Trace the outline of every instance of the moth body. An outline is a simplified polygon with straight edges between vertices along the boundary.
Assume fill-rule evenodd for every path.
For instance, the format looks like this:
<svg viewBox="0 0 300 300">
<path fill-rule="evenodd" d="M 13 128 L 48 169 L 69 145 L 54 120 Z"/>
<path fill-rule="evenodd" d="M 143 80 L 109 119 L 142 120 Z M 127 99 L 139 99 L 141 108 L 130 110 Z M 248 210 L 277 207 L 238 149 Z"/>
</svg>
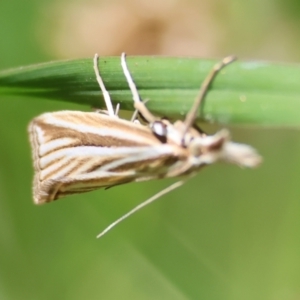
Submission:
<svg viewBox="0 0 300 300">
<path fill-rule="evenodd" d="M 185 120 L 172 123 L 168 120 L 155 117 L 141 100 L 126 63 L 124 53 L 121 58 L 121 64 L 130 89 L 133 96 L 135 111 L 131 121 L 118 118 L 119 104 L 114 111 L 108 90 L 106 90 L 98 69 L 98 56 L 95 54 L 94 63 L 95 74 L 106 104 L 106 111 L 102 110 L 98 112 L 63 111 L 43 114 L 32 120 L 28 128 L 32 150 L 35 171 L 33 189 L 33 196 L 35 204 L 41 204 L 52 201 L 64 196 L 91 191 L 100 188 L 106 188 L 131 182 L 182 176 L 193 174 L 203 167 L 220 160 L 248 167 L 256 167 L 262 159 L 253 148 L 247 145 L 231 142 L 229 132 L 222 130 L 211 136 L 205 134 L 195 123 L 196 116 L 201 103 L 213 79 L 221 68 L 233 61 L 233 57 L 226 58 L 212 69 L 203 83 L 199 94 Z M 166 193 L 182 185 L 184 181 L 179 181 L 147 200 L 113 223 L 98 236 L 101 236 L 128 216 L 157 199 Z M 139 113 L 148 124 L 142 126 L 137 117 Z"/>
<path fill-rule="evenodd" d="M 227 148 L 233 145 L 238 148 L 243 146 L 230 142 L 227 130 L 220 132 L 214 136 L 207 136 L 191 128 L 186 135 L 188 142 L 187 146 L 182 144 L 180 127 L 183 123 L 168 124 L 165 142 L 163 142 L 153 134 L 152 130 L 147 126 L 103 114 L 92 112 L 68 111 L 59 111 L 61 112 L 46 113 L 34 119 L 29 126 L 30 139 L 32 147 L 35 172 L 34 185 L 34 200 L 36 204 L 40 204 L 52 201 L 64 196 L 76 193 L 80 193 L 130 182 L 186 175 L 195 171 L 205 165 L 210 164 L 220 159 L 228 160 Z M 253 158 L 254 151 L 251 147 L 243 145 L 250 154 L 250 166 L 257 164 L 257 158 Z"/>
</svg>

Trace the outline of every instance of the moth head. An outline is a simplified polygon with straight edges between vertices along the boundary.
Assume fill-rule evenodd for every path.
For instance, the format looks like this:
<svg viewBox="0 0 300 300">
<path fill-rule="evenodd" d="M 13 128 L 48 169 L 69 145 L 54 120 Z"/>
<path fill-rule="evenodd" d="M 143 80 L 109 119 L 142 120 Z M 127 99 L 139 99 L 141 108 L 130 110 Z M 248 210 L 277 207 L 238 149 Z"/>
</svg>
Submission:
<svg viewBox="0 0 300 300">
<path fill-rule="evenodd" d="M 185 132 L 185 130 L 186 126 L 181 120 L 177 121 L 173 124 L 173 129 L 176 133 L 177 139 L 177 143 L 186 148 L 189 148 L 189 145 L 195 140 L 202 137 L 202 136 L 206 136 L 198 127 L 194 128 L 195 127 L 191 127 Z M 184 132 L 186 133 L 183 136 L 183 132 Z"/>
<path fill-rule="evenodd" d="M 195 160 L 195 164 L 199 165 L 206 164 L 210 164 L 220 160 L 236 164 L 240 166 L 251 167 L 255 167 L 261 162 L 261 158 L 256 151 L 256 150 L 249 146 L 244 144 L 235 143 L 230 141 L 230 133 L 226 130 L 222 130 L 211 136 L 202 136 L 191 141 L 188 147 L 191 154 Z"/>
</svg>

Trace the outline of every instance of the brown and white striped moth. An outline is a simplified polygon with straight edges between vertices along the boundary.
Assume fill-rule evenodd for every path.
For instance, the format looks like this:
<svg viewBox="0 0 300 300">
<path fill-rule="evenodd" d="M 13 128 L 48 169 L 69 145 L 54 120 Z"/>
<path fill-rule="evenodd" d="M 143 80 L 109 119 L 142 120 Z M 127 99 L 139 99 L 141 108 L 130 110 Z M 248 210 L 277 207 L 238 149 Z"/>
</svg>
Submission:
<svg viewBox="0 0 300 300">
<path fill-rule="evenodd" d="M 189 175 L 193 175 L 204 166 L 221 160 L 247 167 L 256 167 L 262 159 L 252 147 L 242 144 L 231 142 L 228 130 L 222 130 L 211 136 L 204 134 L 195 124 L 196 116 L 210 84 L 218 72 L 226 65 L 232 61 L 234 57 L 228 57 L 214 67 L 202 84 L 199 95 L 184 121 L 169 122 L 168 120 L 154 117 L 141 99 L 127 66 L 124 52 L 121 57 L 121 65 L 133 96 L 135 111 L 131 121 L 118 118 L 118 106 L 115 112 L 109 94 L 104 85 L 98 69 L 98 54 L 94 59 L 94 66 L 96 77 L 104 97 L 107 111 L 97 112 L 63 111 L 43 114 L 32 121 L 29 126 L 29 132 L 32 149 L 35 173 L 33 188 L 33 196 L 35 204 L 41 204 L 52 201 L 64 196 L 91 191 L 100 188 L 106 188 L 125 183 Z M 182 185 L 184 181 L 180 180 L 141 204 L 112 224 L 98 236 L 101 236 L 121 221 L 136 211 L 157 199 L 164 194 Z M 142 125 L 137 119 L 138 113 L 147 121 L 148 125 Z"/>
</svg>

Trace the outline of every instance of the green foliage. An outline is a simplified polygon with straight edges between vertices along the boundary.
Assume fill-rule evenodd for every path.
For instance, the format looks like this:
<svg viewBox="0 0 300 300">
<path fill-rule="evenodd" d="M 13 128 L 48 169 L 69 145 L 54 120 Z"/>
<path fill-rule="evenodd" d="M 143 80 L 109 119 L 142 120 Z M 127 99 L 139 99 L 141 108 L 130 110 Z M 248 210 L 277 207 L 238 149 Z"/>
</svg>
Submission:
<svg viewBox="0 0 300 300">
<path fill-rule="evenodd" d="M 224 68 L 213 83 L 210 91 L 205 99 L 202 120 L 228 124 L 242 124 L 280 126 L 300 126 L 299 112 L 300 108 L 300 67 L 296 65 L 284 65 L 253 61 L 249 62 L 237 61 Z M 129 68 L 136 83 L 143 99 L 150 99 L 147 105 L 153 113 L 175 118 L 182 118 L 190 108 L 199 90 L 200 84 L 216 62 L 205 60 L 181 58 L 128 57 Z M 15 95 L 67 101 L 97 107 L 105 107 L 92 69 L 92 59 L 52 62 L 0 72 L 0 95 Z M 100 59 L 100 72 L 115 104 L 120 103 L 121 109 L 132 110 L 132 98 L 122 71 L 119 57 L 104 57 Z"/>
</svg>

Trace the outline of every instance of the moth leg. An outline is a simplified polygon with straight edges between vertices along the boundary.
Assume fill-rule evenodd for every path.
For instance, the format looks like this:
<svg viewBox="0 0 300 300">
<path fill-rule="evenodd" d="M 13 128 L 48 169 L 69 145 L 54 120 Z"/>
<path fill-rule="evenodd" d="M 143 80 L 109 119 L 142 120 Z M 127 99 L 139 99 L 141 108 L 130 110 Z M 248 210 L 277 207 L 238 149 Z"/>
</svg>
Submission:
<svg viewBox="0 0 300 300">
<path fill-rule="evenodd" d="M 182 140 L 184 140 L 184 137 L 190 127 L 194 124 L 198 111 L 198 110 L 202 103 L 212 82 L 221 69 L 235 60 L 237 58 L 234 56 L 230 56 L 226 57 L 220 62 L 214 65 L 214 66 L 203 82 L 200 89 L 199 93 L 192 107 L 186 116 L 184 123 L 184 129 L 183 133 Z"/>
<path fill-rule="evenodd" d="M 108 115 L 108 111 L 107 110 L 103 110 L 96 107 L 92 107 L 92 109 L 91 107 L 92 111 L 96 113 Z"/>
<path fill-rule="evenodd" d="M 153 115 L 151 113 L 147 108 L 144 103 L 141 99 L 135 84 L 132 78 L 127 65 L 126 60 L 126 54 L 122 52 L 121 59 L 121 65 L 125 76 L 132 94 L 134 102 L 134 106 L 137 111 L 145 118 L 148 123 L 152 123 L 158 119 Z"/>
<path fill-rule="evenodd" d="M 108 92 L 105 87 L 104 83 L 100 75 L 98 64 L 99 57 L 98 54 L 95 54 L 93 62 L 94 69 L 97 81 L 100 87 L 101 91 L 103 95 L 107 110 L 109 116 L 115 116 L 115 113 L 112 104 L 110 96 Z"/>
<path fill-rule="evenodd" d="M 116 107 L 114 115 L 118 117 L 118 115 L 120 108 L 120 103 L 118 103 Z"/>
<path fill-rule="evenodd" d="M 127 213 L 112 223 L 107 227 L 100 233 L 97 236 L 97 238 L 100 238 L 117 225 L 141 209 L 150 204 L 164 195 L 179 187 L 185 183 L 185 180 L 182 180 L 175 183 L 164 189 L 145 201 L 138 205 Z"/>
<path fill-rule="evenodd" d="M 193 124 L 193 128 L 199 132 L 199 133 L 203 135 L 207 135 L 207 133 L 195 123 Z"/>
<path fill-rule="evenodd" d="M 140 123 L 140 122 L 137 118 L 138 114 L 139 116 L 140 117 L 141 117 L 144 122 L 149 123 L 147 120 L 141 113 L 138 109 L 135 109 L 135 110 L 132 116 L 131 121 L 131 122 Z M 145 99 L 147 100 L 142 101 L 144 105 L 149 101 L 149 99 Z"/>
<path fill-rule="evenodd" d="M 139 113 L 137 109 L 136 108 L 132 116 L 130 121 L 136 123 L 136 121 L 138 121 L 138 123 L 140 123 L 139 120 L 137 120 L 137 117 L 138 113 Z"/>
</svg>

